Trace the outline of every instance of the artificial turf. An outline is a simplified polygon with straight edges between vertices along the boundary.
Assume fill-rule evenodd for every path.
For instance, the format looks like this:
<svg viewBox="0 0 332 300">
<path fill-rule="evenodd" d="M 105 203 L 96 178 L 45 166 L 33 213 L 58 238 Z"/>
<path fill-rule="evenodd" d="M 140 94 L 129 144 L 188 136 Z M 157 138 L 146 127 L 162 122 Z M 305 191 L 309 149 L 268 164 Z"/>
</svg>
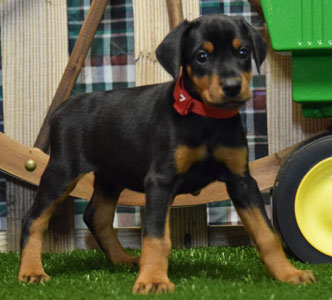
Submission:
<svg viewBox="0 0 332 300">
<path fill-rule="evenodd" d="M 295 265 L 301 269 L 312 269 L 318 279 L 318 283 L 305 286 L 294 286 L 290 284 L 277 282 L 269 276 L 264 266 L 258 257 L 255 249 L 251 247 L 211 247 L 207 248 L 173 250 L 170 259 L 169 277 L 176 285 L 175 293 L 167 295 L 156 295 L 144 296 L 132 295 L 131 291 L 137 275 L 138 269 L 133 267 L 116 266 L 109 263 L 102 252 L 77 250 L 64 254 L 44 254 L 43 259 L 45 270 L 51 277 L 51 281 L 37 285 L 20 283 L 16 281 L 19 259 L 18 253 L 0 253 L 0 299 L 25 299 L 65 299 L 69 300 L 82 299 L 143 299 L 144 297 L 160 299 L 215 299 L 269 299 L 296 300 L 317 299 L 332 300 L 332 265 L 311 265 L 295 262 Z"/>
</svg>

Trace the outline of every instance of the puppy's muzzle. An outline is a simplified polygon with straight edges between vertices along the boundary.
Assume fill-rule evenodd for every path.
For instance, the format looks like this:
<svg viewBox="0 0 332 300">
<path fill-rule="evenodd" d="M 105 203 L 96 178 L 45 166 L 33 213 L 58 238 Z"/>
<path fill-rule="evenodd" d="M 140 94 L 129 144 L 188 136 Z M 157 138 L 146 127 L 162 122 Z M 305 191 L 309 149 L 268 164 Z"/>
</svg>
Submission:
<svg viewBox="0 0 332 300">
<path fill-rule="evenodd" d="M 222 81 L 222 89 L 226 97 L 234 97 L 238 96 L 241 91 L 241 86 L 242 82 L 240 78 L 227 78 Z"/>
</svg>

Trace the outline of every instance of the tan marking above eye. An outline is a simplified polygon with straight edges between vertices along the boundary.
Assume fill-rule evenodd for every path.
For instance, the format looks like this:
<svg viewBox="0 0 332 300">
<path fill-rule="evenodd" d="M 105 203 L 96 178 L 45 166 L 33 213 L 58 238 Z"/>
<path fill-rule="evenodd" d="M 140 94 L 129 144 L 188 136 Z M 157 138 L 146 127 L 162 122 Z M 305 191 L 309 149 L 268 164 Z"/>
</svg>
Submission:
<svg viewBox="0 0 332 300">
<path fill-rule="evenodd" d="M 187 65 L 186 67 L 187 73 L 190 79 L 191 78 L 192 80 L 192 69 L 190 65 Z"/>
<path fill-rule="evenodd" d="M 203 49 L 210 53 L 212 53 L 214 51 L 214 47 L 213 43 L 209 42 L 204 42 L 202 46 Z"/>
<path fill-rule="evenodd" d="M 216 160 L 226 165 L 227 168 L 233 173 L 241 176 L 245 176 L 244 175 L 247 169 L 248 157 L 248 151 L 246 147 L 238 148 L 234 148 L 222 146 L 220 145 L 221 146 L 217 146 L 213 152 L 213 154 Z"/>
<path fill-rule="evenodd" d="M 187 172 L 193 164 L 202 160 L 207 157 L 208 152 L 206 146 L 204 145 L 195 148 L 186 146 L 184 145 L 180 145 L 175 151 L 175 162 L 177 174 L 183 174 Z"/>
<path fill-rule="evenodd" d="M 241 46 L 241 40 L 237 38 L 236 38 L 232 41 L 232 45 L 235 50 L 238 50 Z"/>
</svg>

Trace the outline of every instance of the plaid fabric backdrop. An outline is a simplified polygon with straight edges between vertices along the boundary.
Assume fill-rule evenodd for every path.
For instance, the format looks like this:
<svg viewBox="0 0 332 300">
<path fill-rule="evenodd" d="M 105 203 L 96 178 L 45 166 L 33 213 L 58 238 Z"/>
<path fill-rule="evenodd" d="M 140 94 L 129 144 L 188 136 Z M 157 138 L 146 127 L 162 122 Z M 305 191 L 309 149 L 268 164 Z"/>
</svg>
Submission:
<svg viewBox="0 0 332 300">
<path fill-rule="evenodd" d="M 75 95 L 98 90 L 105 90 L 135 86 L 134 44 L 134 29 L 132 0 L 111 0 L 112 5 L 108 4 L 105 10 L 103 18 L 99 25 L 93 42 L 73 92 Z M 90 6 L 90 0 L 68 0 L 68 20 L 69 42 L 69 52 L 71 53 L 86 15 Z"/>
<path fill-rule="evenodd" d="M 98 28 L 97 33 L 85 62 L 84 66 L 72 94 L 79 94 L 99 90 L 114 89 L 122 87 L 131 87 L 135 85 L 134 33 L 133 11 L 132 0 L 113 0 L 107 5 L 104 16 Z M 250 161 L 268 155 L 267 138 L 266 105 L 264 66 L 262 66 L 260 76 L 254 66 L 253 69 L 254 74 L 252 83 L 253 97 L 241 111 L 242 120 L 247 132 L 247 136 L 249 144 L 249 155 Z M 212 13 L 222 13 L 232 15 L 241 15 L 259 30 L 263 30 L 263 23 L 247 1 L 236 0 L 200 0 L 201 15 Z M 79 32 L 90 6 L 90 0 L 68 0 L 69 53 L 71 53 Z M 239 220 L 230 200 L 208 205 L 208 219 L 210 225 L 226 225 L 239 224 Z M 140 209 L 135 207 L 118 207 L 114 226 L 123 227 L 140 226 Z M 76 229 L 86 228 L 81 217 L 87 201 L 76 199 L 75 204 L 75 223 Z M 0 217 L 5 215 L 4 185 L 0 178 Z M 0 107 L 0 130 L 3 123 L 2 111 Z M 269 203 L 269 194 L 264 195 L 267 207 Z M 5 227 L 4 216 L 0 225 L 0 230 Z"/>
</svg>

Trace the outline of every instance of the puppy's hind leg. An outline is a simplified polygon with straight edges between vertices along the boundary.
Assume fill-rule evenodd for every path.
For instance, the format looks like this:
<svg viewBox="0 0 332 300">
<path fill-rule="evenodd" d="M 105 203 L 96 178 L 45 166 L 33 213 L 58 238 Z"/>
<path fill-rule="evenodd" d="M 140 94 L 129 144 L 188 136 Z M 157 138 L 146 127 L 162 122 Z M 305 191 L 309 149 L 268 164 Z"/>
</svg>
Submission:
<svg viewBox="0 0 332 300">
<path fill-rule="evenodd" d="M 69 167 L 64 167 L 55 161 L 51 159 L 43 175 L 34 201 L 32 206 L 23 219 L 22 230 L 20 243 L 21 251 L 21 256 L 20 267 L 18 277 L 18 281 L 39 283 L 50 279 L 49 276 L 44 271 L 41 258 L 42 254 L 42 248 L 43 236 L 48 227 L 49 221 L 54 212 L 57 205 L 67 198 L 67 197 L 73 189 L 80 178 L 79 174 L 73 174 L 74 172 Z"/>
<path fill-rule="evenodd" d="M 118 239 L 116 231 L 113 226 L 116 205 L 122 189 L 112 185 L 112 183 L 103 179 L 101 175 L 95 173 L 94 193 L 84 213 L 84 220 L 100 246 L 110 261 L 114 263 L 119 263 L 133 265 L 138 265 L 139 257 L 129 255 L 122 247 Z"/>
</svg>

